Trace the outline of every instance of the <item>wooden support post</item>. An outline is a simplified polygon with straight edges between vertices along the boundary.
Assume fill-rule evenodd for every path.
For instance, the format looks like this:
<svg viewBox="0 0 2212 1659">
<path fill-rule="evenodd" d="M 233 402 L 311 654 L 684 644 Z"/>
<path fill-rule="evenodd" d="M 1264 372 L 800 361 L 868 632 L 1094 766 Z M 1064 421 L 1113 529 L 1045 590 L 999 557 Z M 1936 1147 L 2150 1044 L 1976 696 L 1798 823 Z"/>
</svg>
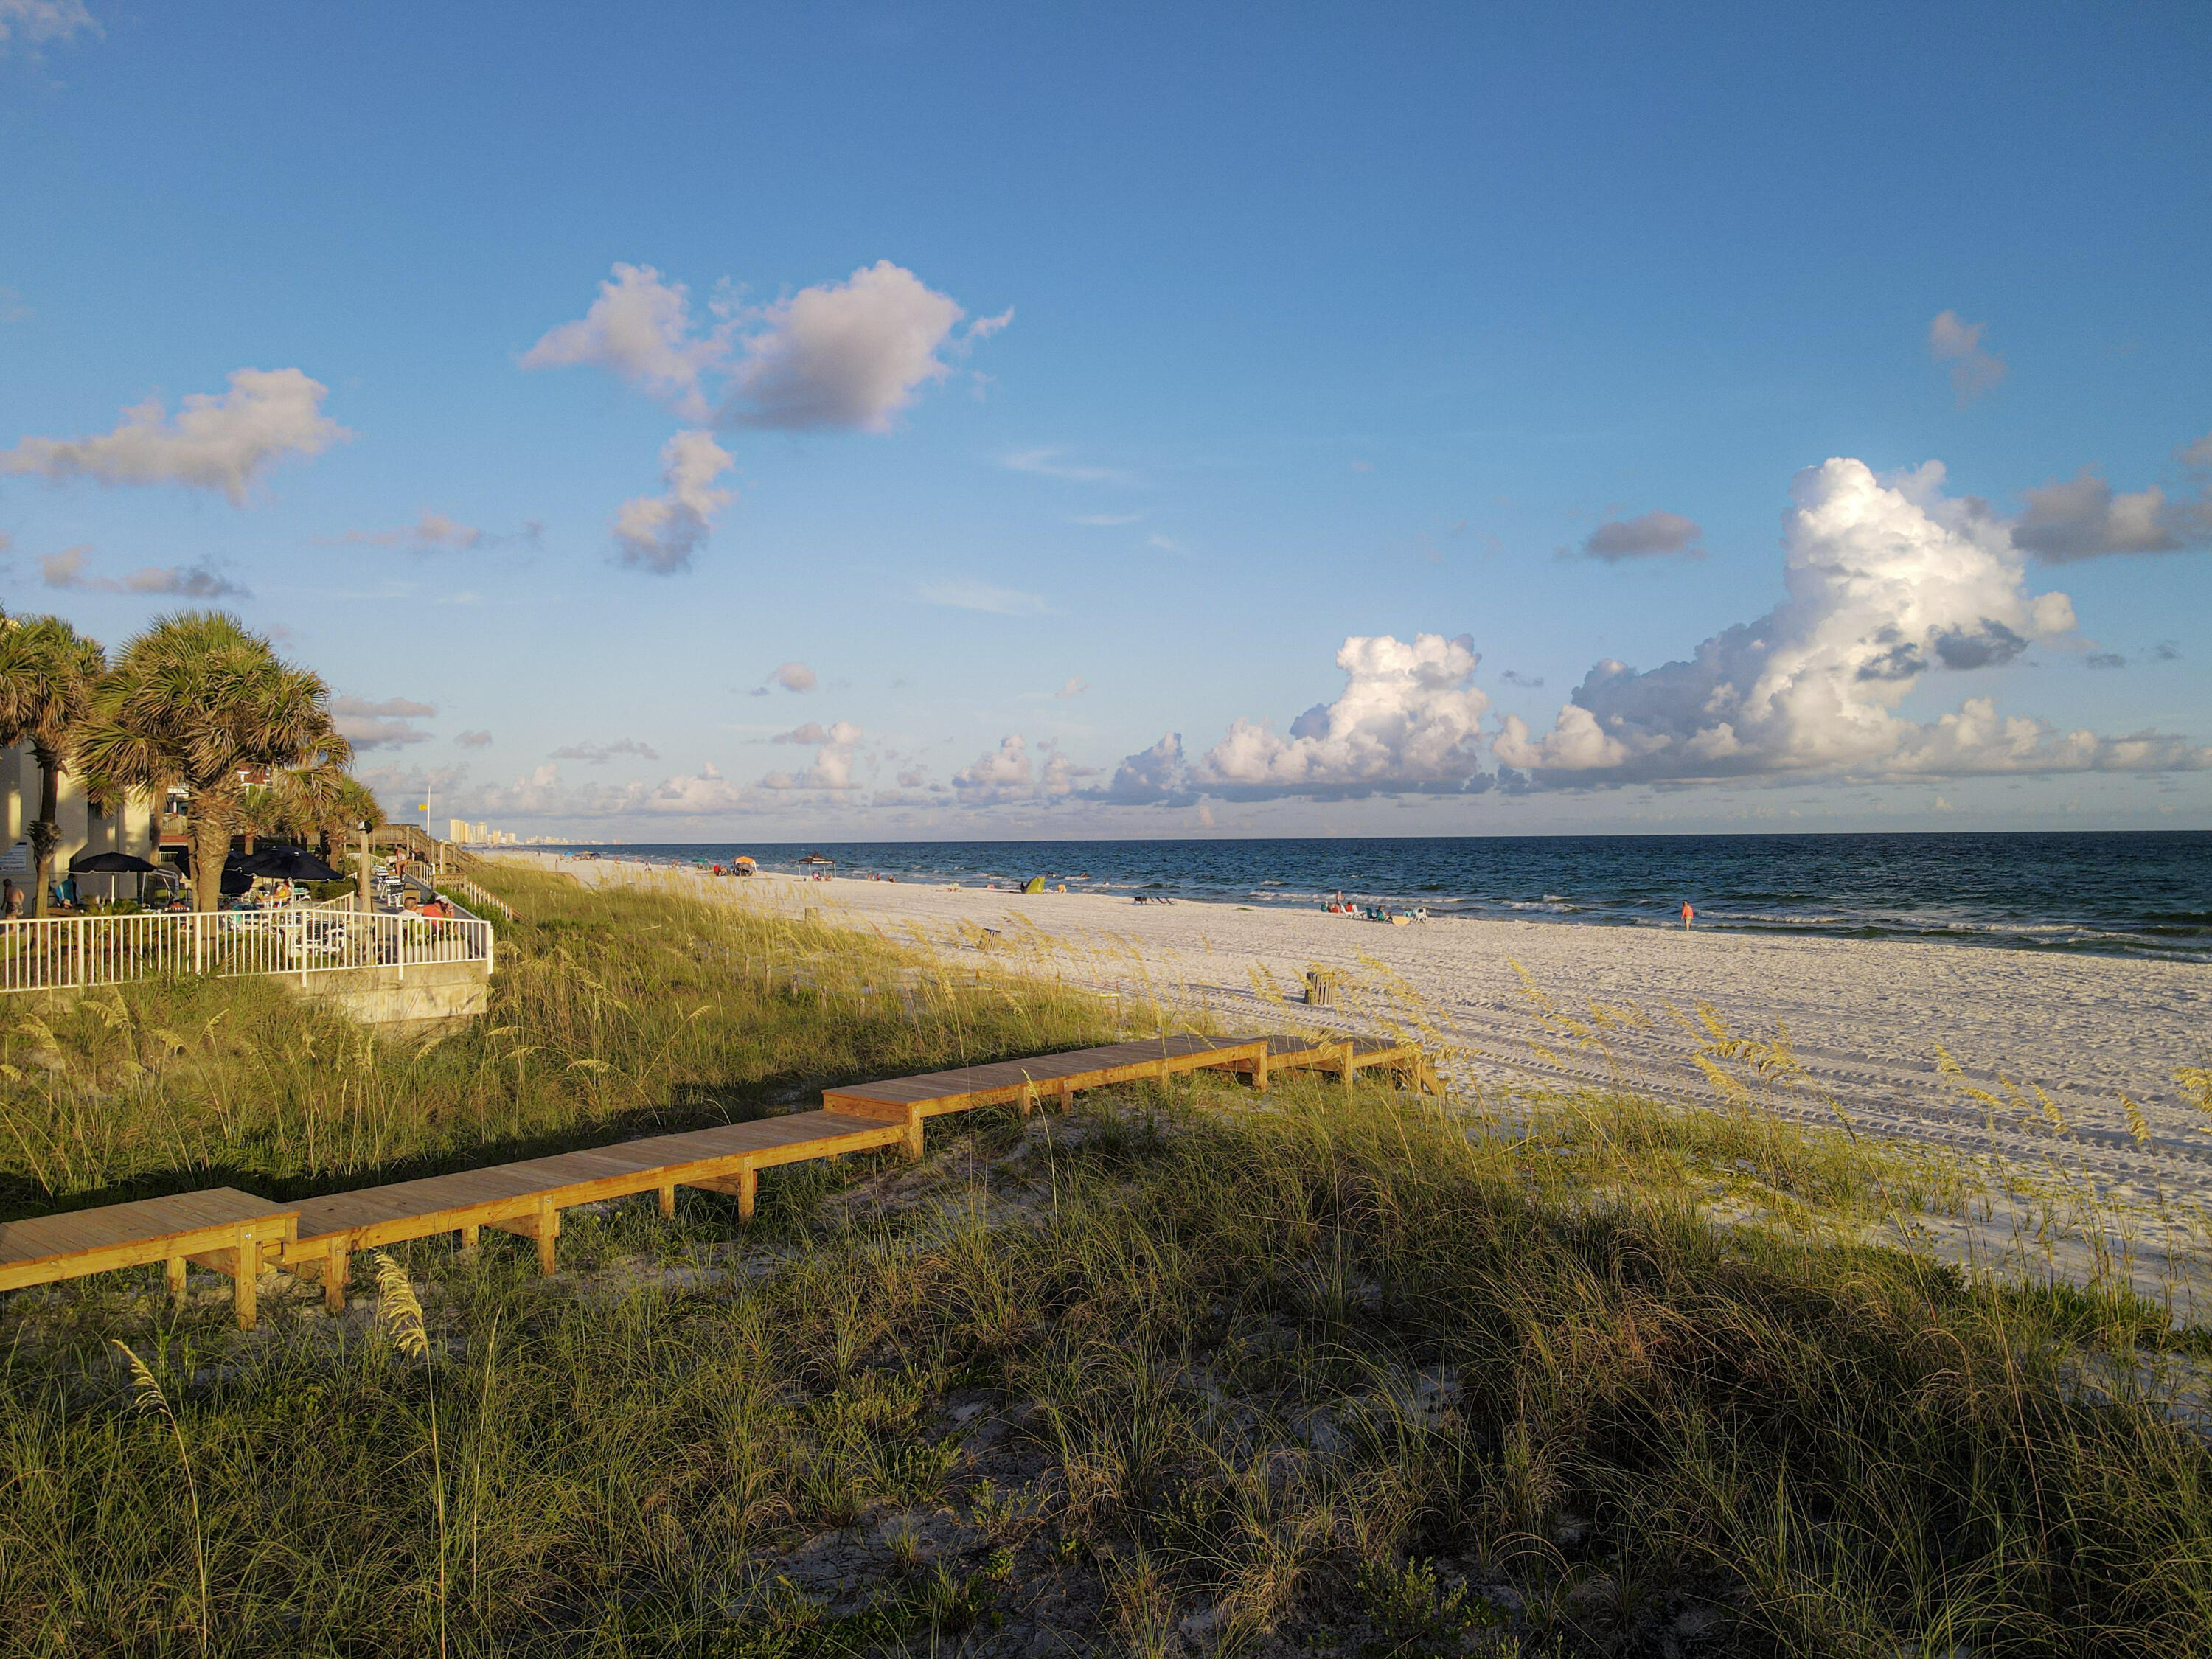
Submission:
<svg viewBox="0 0 2212 1659">
<path fill-rule="evenodd" d="M 659 1190 L 659 1206 L 660 1215 L 665 1218 L 673 1218 L 675 1212 L 675 1187 L 673 1183 L 661 1185 Z"/>
<path fill-rule="evenodd" d="M 181 1311 L 185 1304 L 187 1262 L 184 1256 L 172 1256 L 167 1259 L 166 1265 L 167 1289 L 173 1309 Z"/>
<path fill-rule="evenodd" d="M 1057 1091 L 1059 1109 L 1064 1114 L 1072 1109 L 1073 1094 L 1073 1089 L 1069 1079 L 1064 1077 L 1059 1079 Z"/>
<path fill-rule="evenodd" d="M 325 1260 L 323 1271 L 325 1303 L 327 1311 L 335 1316 L 346 1312 L 349 1282 L 349 1256 L 345 1237 L 333 1240 Z"/>
<path fill-rule="evenodd" d="M 741 1167 L 737 1176 L 737 1193 L 740 1226 L 750 1226 L 756 1212 L 757 1191 L 757 1171 L 750 1165 Z"/>
<path fill-rule="evenodd" d="M 924 1155 L 924 1120 L 918 1109 L 909 1108 L 903 1150 L 904 1159 L 910 1163 L 919 1162 Z"/>
<path fill-rule="evenodd" d="M 240 1227 L 234 1252 L 234 1306 L 240 1328 L 249 1331 L 254 1328 L 258 1316 L 258 1278 L 260 1267 L 260 1252 L 253 1227 L 249 1224 Z"/>
<path fill-rule="evenodd" d="M 1352 1042 L 1347 1041 L 1340 1045 L 1339 1067 L 1340 1082 L 1347 1089 L 1352 1086 L 1354 1078 L 1354 1060 L 1355 1048 Z"/>
<path fill-rule="evenodd" d="M 481 1226 L 477 1224 L 468 1224 L 459 1228 L 460 1249 L 468 1251 L 475 1251 L 478 1247 L 481 1233 Z"/>
<path fill-rule="evenodd" d="M 1019 1115 L 1025 1121 L 1031 1115 L 1036 1106 L 1037 1094 L 1034 1083 L 1025 1078 L 1018 1101 Z"/>
<path fill-rule="evenodd" d="M 1251 1075 L 1252 1085 L 1256 1091 L 1267 1092 L 1270 1086 L 1270 1055 L 1267 1048 L 1262 1044 L 1255 1058 Z"/>
<path fill-rule="evenodd" d="M 539 1267 L 542 1274 L 550 1276 L 557 1272 L 556 1257 L 561 1214 L 550 1197 L 540 1197 L 537 1218 L 537 1241 Z"/>
</svg>

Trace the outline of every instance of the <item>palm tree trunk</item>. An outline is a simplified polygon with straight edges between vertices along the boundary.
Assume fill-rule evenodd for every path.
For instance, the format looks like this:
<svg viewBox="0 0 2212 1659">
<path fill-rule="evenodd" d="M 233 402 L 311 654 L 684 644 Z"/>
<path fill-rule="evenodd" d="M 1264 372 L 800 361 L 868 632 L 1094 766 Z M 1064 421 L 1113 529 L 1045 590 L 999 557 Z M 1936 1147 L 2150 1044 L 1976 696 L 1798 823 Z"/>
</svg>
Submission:
<svg viewBox="0 0 2212 1659">
<path fill-rule="evenodd" d="M 58 777 L 62 762 L 41 744 L 33 743 L 33 757 L 41 772 L 40 801 L 38 817 L 32 828 L 31 839 L 36 860 L 32 910 L 33 917 L 43 917 L 48 911 L 53 877 L 53 857 L 58 841 Z"/>
<path fill-rule="evenodd" d="M 207 912 L 220 908 L 221 881 L 231 836 L 228 816 L 210 801 L 207 808 L 193 812 L 190 819 L 196 908 Z M 196 804 L 203 798 L 196 793 L 194 799 Z"/>
</svg>

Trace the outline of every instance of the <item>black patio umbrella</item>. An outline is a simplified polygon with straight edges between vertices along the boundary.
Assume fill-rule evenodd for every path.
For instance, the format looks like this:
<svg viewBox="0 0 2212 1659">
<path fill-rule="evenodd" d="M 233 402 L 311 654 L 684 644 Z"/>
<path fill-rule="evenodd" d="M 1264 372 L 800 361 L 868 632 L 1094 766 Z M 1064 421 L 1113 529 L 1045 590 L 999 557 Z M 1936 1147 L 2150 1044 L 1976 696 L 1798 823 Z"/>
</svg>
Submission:
<svg viewBox="0 0 2212 1659">
<path fill-rule="evenodd" d="M 246 875 L 284 880 L 322 882 L 337 879 L 339 873 L 319 859 L 301 848 L 292 847 L 271 847 L 236 860 L 234 867 Z"/>
<path fill-rule="evenodd" d="M 161 867 L 146 860 L 124 853 L 109 851 L 93 854 L 81 854 L 71 860 L 69 867 L 71 873 L 91 874 L 152 873 Z"/>
</svg>

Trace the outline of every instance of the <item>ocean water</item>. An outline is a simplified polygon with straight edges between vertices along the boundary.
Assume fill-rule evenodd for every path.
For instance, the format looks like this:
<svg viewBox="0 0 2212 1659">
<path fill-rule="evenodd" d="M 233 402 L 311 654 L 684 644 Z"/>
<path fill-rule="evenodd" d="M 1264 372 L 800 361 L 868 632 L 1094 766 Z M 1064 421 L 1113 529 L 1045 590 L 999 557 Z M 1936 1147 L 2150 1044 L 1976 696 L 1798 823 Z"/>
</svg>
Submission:
<svg viewBox="0 0 2212 1659">
<path fill-rule="evenodd" d="M 1580 925 L 1675 927 L 1686 898 L 1700 927 L 1833 937 L 1933 939 L 2008 948 L 2115 953 L 2212 962 L 2212 832 L 1613 836 L 636 845 L 600 849 L 623 856 L 708 865 L 747 852 L 769 870 L 792 870 L 810 852 L 836 859 L 841 873 L 946 884 L 1017 884 L 1038 874 L 1080 890 L 1267 906 L 1316 907 L 1337 892 L 1365 903 L 1425 907 L 1432 917 L 1502 917 Z"/>
</svg>

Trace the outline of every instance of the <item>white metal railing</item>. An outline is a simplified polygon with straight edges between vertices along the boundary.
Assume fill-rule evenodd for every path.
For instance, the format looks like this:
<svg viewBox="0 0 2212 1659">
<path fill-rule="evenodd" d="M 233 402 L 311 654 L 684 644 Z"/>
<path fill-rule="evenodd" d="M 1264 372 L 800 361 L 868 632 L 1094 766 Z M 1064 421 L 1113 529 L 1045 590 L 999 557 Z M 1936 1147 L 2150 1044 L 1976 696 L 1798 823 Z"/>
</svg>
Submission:
<svg viewBox="0 0 2212 1659">
<path fill-rule="evenodd" d="M 490 923 L 473 918 L 424 918 L 408 914 L 369 914 L 304 904 L 267 911 L 234 911 L 66 917 L 0 922 L 0 992 L 64 989 L 185 974 L 218 975 L 301 975 L 364 968 L 394 967 L 403 979 L 408 968 L 481 960 L 490 971 L 494 946 Z"/>
<path fill-rule="evenodd" d="M 438 884 L 441 889 L 459 892 L 474 906 L 494 909 L 511 921 L 518 919 L 510 906 L 469 878 L 450 873 L 441 877 Z"/>
</svg>

